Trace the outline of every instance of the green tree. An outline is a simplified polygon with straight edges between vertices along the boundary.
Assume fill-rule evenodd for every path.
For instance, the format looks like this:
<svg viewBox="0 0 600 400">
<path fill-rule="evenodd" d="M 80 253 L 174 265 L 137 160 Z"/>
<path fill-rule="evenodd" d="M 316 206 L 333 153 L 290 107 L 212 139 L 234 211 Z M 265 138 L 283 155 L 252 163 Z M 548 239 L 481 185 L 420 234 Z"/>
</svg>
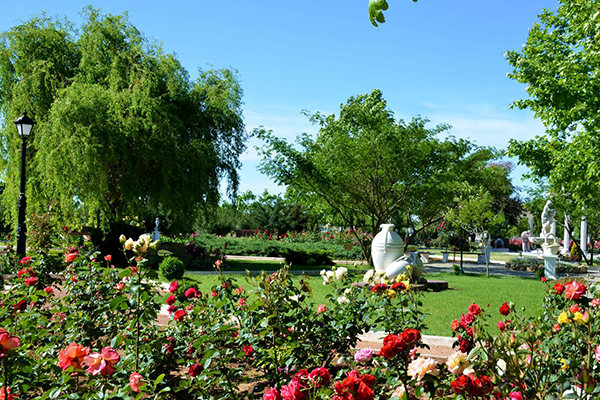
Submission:
<svg viewBox="0 0 600 400">
<path fill-rule="evenodd" d="M 28 143 L 28 193 L 30 210 L 44 210 L 49 201 L 55 201 L 62 222 L 88 224 L 100 221 L 104 226 L 127 215 L 167 215 L 173 232 L 190 229 L 195 214 L 219 201 L 219 183 L 222 178 L 228 179 L 231 194 L 236 192 L 238 185 L 239 156 L 245 148 L 246 135 L 241 112 L 242 91 L 234 71 L 228 69 L 200 71 L 200 78 L 194 82 L 173 54 L 164 54 L 159 45 L 148 40 L 128 21 L 127 16 L 100 15 L 96 9 L 88 8 L 83 11 L 87 21 L 78 30 L 68 22 L 43 16 L 14 27 L 0 36 L 0 98 L 3 176 L 6 181 L 6 194 L 3 198 L 10 213 L 16 209 L 19 177 L 19 139 L 11 122 L 25 110 L 38 122 Z"/>
<path fill-rule="evenodd" d="M 489 191 L 481 187 L 474 188 L 467 184 L 463 184 L 460 189 L 462 193 L 456 200 L 457 205 L 447 213 L 446 219 L 453 225 L 461 227 L 471 234 L 479 237 L 481 241 L 482 249 L 486 259 L 486 273 L 489 278 L 489 255 L 491 240 L 490 231 L 497 227 L 504 221 L 504 217 L 503 213 L 494 211 L 493 199 Z"/>
<path fill-rule="evenodd" d="M 508 52 L 506 58 L 514 70 L 509 76 L 519 82 L 526 84 L 529 98 L 514 102 L 516 108 L 533 110 L 546 127 L 546 133 L 528 141 L 511 140 L 508 149 L 509 155 L 518 156 L 520 163 L 530 167 L 529 177 L 538 183 L 547 183 L 552 197 L 567 198 L 572 205 L 567 207 L 573 211 L 586 210 L 591 214 L 600 208 L 600 164 L 597 157 L 600 152 L 600 99 L 598 95 L 600 88 L 600 13 L 600 1 L 561 0 L 556 12 L 545 10 L 539 16 L 539 20 L 530 31 L 528 39 L 522 50 Z M 555 201 L 555 205 L 560 207 L 559 202 Z"/>
<path fill-rule="evenodd" d="M 421 226 L 428 226 L 441 220 L 445 211 L 456 195 L 454 188 L 457 182 L 476 179 L 489 183 L 478 170 L 487 171 L 485 167 L 494 152 L 488 149 L 481 149 L 464 140 L 456 140 L 451 137 L 443 141 L 438 140 L 436 134 L 447 131 L 448 125 L 441 125 L 433 129 L 426 129 L 427 120 L 416 118 L 408 123 L 395 119 L 378 89 L 369 94 L 352 97 L 342 106 L 338 117 L 316 113 L 308 117 L 321 127 L 316 141 L 304 133 L 297 139 L 301 150 L 269 131 L 256 129 L 254 133 L 266 143 L 260 151 L 264 158 L 259 169 L 273 178 L 277 183 L 285 185 L 307 204 L 323 209 L 329 209 L 347 227 L 363 228 L 375 233 L 381 224 L 400 216 L 416 216 L 421 219 Z M 366 259 L 370 258 L 368 243 L 358 239 Z"/>
</svg>

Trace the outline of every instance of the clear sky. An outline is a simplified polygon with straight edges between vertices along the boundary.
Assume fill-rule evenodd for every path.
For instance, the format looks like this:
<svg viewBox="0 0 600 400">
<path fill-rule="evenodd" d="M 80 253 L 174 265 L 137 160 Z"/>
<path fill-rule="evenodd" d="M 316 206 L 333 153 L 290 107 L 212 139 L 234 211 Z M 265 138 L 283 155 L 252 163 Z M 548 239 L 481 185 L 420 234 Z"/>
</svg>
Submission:
<svg viewBox="0 0 600 400">
<path fill-rule="evenodd" d="M 261 125 L 292 141 L 300 132 L 317 133 L 317 128 L 309 123 L 300 111 L 335 113 L 348 97 L 379 88 L 398 119 L 408 119 L 418 115 L 431 119 L 431 127 L 441 122 L 452 125 L 451 135 L 472 139 L 478 144 L 505 148 L 509 138 L 530 139 L 545 131 L 530 111 L 509 110 L 510 102 L 526 97 L 525 86 L 507 78 L 510 67 L 502 55 L 508 50 L 520 49 L 542 8 L 556 9 L 558 0 L 420 0 L 417 4 L 410 0 L 387 0 L 391 7 L 385 14 L 387 22 L 376 29 L 368 19 L 367 0 L 304 0 L 300 1 L 250 0 L 213 1 L 99 0 L 90 4 L 105 13 L 118 14 L 128 12 L 130 21 L 146 36 L 162 43 L 165 52 L 175 53 L 193 78 L 197 77 L 198 68 L 231 67 L 238 70 L 244 94 L 244 116 L 248 132 Z M 63 15 L 80 24 L 80 10 L 88 3 L 74 0 L 29 0 L 5 6 L 0 16 L 0 30 L 4 31 L 33 15 L 38 15 L 44 10 L 50 15 Z M 254 147 L 258 142 L 250 140 L 248 151 L 242 156 L 241 191 L 250 190 L 259 195 L 265 188 L 274 193 L 283 191 L 256 170 L 259 160 Z M 512 179 L 520 186 L 520 167 Z"/>
</svg>

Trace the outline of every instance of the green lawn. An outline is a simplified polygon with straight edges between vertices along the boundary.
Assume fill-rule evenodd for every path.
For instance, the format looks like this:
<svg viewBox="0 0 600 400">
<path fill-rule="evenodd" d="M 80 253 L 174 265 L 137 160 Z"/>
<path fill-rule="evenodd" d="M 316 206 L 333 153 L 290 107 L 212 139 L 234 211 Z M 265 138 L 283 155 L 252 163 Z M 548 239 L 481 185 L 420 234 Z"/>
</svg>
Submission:
<svg viewBox="0 0 600 400">
<path fill-rule="evenodd" d="M 445 336 L 451 336 L 450 322 L 455 318 L 459 318 L 461 314 L 466 313 L 468 307 L 471 303 L 476 302 L 485 309 L 489 303 L 489 311 L 491 315 L 499 318 L 498 308 L 505 302 L 513 302 L 518 309 L 526 308 L 526 315 L 533 315 L 541 306 L 546 285 L 537 279 L 500 276 L 492 276 L 488 278 L 484 275 L 469 274 L 457 276 L 449 273 L 445 274 L 425 274 L 426 279 L 448 280 L 450 289 L 442 292 L 427 292 L 423 294 L 423 310 L 428 316 L 426 320 L 428 327 L 427 334 Z"/>
<path fill-rule="evenodd" d="M 545 284 L 536 279 L 495 276 L 488 278 L 483 275 L 469 274 L 458 276 L 449 273 L 425 274 L 426 279 L 445 280 L 449 282 L 449 290 L 438 292 L 423 292 L 423 312 L 427 314 L 426 323 L 428 328 L 424 333 L 431 335 L 451 336 L 450 322 L 455 318 L 459 318 L 461 314 L 466 313 L 468 307 L 472 302 L 476 302 L 485 309 L 489 303 L 490 314 L 495 317 L 500 317 L 498 310 L 502 303 L 513 301 L 518 308 L 524 307 L 529 315 L 533 315 L 543 302 Z M 308 277 L 313 293 L 312 301 L 316 304 L 329 304 L 326 295 L 332 291 L 331 287 L 322 285 L 322 280 L 320 276 Z M 198 288 L 204 293 L 209 293 L 212 287 L 220 283 L 219 275 L 210 275 L 188 274 L 186 278 L 198 281 Z M 244 275 L 233 275 L 239 284 L 248 289 Z M 277 266 L 269 263 L 267 270 L 273 270 Z M 297 275 L 294 279 L 299 280 Z"/>
</svg>

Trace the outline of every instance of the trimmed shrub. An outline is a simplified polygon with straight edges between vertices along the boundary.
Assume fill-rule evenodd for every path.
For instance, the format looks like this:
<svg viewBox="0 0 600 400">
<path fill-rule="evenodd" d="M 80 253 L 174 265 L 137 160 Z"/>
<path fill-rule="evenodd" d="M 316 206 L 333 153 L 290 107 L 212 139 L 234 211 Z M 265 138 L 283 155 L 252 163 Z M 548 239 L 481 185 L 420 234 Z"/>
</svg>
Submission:
<svg viewBox="0 0 600 400">
<path fill-rule="evenodd" d="M 184 276 L 185 268 L 184 263 L 180 259 L 176 257 L 170 256 L 163 259 L 159 266 L 159 272 L 161 277 L 167 280 L 180 279 Z"/>
<path fill-rule="evenodd" d="M 318 250 L 294 250 L 290 249 L 286 251 L 285 256 L 286 263 L 293 265 L 304 265 L 308 266 L 321 265 L 334 265 L 333 261 L 326 251 Z"/>
</svg>

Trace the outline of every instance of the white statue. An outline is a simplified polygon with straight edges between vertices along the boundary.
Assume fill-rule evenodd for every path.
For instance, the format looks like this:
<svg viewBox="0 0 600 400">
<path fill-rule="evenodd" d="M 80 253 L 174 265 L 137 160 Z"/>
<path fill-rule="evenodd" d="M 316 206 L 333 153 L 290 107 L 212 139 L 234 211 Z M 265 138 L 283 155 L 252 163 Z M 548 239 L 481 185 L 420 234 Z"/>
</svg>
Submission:
<svg viewBox="0 0 600 400">
<path fill-rule="evenodd" d="M 160 221 L 158 217 L 157 217 L 155 221 L 155 228 L 153 232 L 153 241 L 158 241 L 160 238 L 160 232 L 158 228 Z"/>
<path fill-rule="evenodd" d="M 522 245 L 522 250 L 523 252 L 527 252 L 531 251 L 530 245 L 530 241 L 529 239 L 531 235 L 531 231 L 524 231 L 521 233 Z"/>
<path fill-rule="evenodd" d="M 540 235 L 542 238 L 546 238 L 546 236 L 552 232 L 552 226 L 556 212 L 552 207 L 552 203 L 551 200 L 548 200 L 544 208 L 541 216 L 542 226 L 542 231 Z"/>
</svg>

